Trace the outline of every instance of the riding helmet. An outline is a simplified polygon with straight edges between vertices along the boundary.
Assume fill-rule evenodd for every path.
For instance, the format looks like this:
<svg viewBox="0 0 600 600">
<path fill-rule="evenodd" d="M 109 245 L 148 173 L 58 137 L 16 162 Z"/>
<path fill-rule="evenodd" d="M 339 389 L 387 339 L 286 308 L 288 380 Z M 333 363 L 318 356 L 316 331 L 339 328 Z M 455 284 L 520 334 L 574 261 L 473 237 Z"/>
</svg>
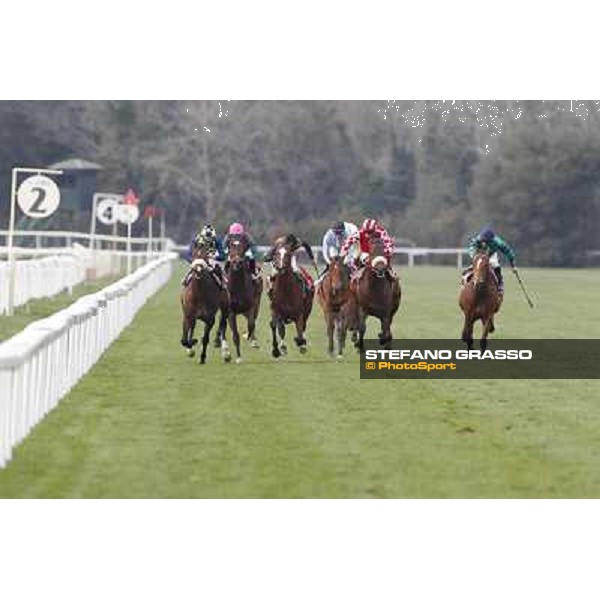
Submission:
<svg viewBox="0 0 600 600">
<path fill-rule="evenodd" d="M 201 232 L 202 236 L 206 237 L 215 238 L 216 236 L 216 231 L 214 227 L 210 223 L 206 223 L 203 227 Z"/>
<path fill-rule="evenodd" d="M 362 226 L 362 230 L 364 231 L 368 231 L 370 232 L 375 230 L 376 229 L 377 221 L 374 219 L 365 219 Z"/>
<path fill-rule="evenodd" d="M 232 224 L 231 224 L 228 231 L 229 235 L 242 235 L 244 232 L 244 228 L 242 224 L 240 223 L 236 222 Z"/>
<path fill-rule="evenodd" d="M 479 238 L 483 241 L 487 243 L 491 242 L 494 238 L 495 234 L 491 227 L 487 226 L 481 230 L 479 234 Z"/>
</svg>

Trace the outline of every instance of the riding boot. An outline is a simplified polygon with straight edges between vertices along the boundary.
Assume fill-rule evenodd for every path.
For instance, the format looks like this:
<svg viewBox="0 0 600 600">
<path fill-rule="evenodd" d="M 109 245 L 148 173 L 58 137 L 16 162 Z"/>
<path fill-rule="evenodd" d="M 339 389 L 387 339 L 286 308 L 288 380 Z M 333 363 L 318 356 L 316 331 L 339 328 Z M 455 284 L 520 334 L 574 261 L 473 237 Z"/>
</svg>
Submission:
<svg viewBox="0 0 600 600">
<path fill-rule="evenodd" d="M 216 264 L 215 264 L 213 268 L 213 272 L 217 281 L 222 290 L 224 287 L 223 272 L 221 267 L 218 263 Z"/>
<path fill-rule="evenodd" d="M 327 262 L 324 269 L 318 278 L 315 283 L 315 286 L 317 286 L 321 284 L 324 278 L 330 267 L 330 266 Z"/>
<path fill-rule="evenodd" d="M 503 295 L 504 290 L 504 286 L 503 277 L 500 266 L 494 268 L 494 272 L 496 276 L 498 283 L 498 292 Z"/>
</svg>

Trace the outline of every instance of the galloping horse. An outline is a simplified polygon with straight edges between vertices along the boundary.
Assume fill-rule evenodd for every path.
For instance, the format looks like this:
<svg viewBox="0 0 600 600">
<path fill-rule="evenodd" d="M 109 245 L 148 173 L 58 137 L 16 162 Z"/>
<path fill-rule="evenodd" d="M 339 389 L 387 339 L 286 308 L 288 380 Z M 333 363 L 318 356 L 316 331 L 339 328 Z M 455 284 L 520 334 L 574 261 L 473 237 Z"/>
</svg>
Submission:
<svg viewBox="0 0 600 600">
<path fill-rule="evenodd" d="M 293 253 L 286 244 L 277 249 L 273 257 L 273 264 L 276 268 L 276 272 L 272 279 L 271 296 L 271 318 L 270 325 L 272 333 L 272 356 L 277 359 L 283 354 L 287 354 L 287 348 L 285 342 L 285 324 L 295 322 L 297 335 L 294 340 L 301 353 L 305 353 L 307 344 L 304 334 L 308 318 L 311 312 L 314 296 L 314 289 L 301 281 L 302 275 L 294 272 L 292 264 Z M 282 342 L 278 342 L 278 334 Z"/>
<path fill-rule="evenodd" d="M 245 254 L 248 249 L 248 245 L 239 239 L 234 238 L 229 241 L 229 262 L 227 287 L 229 295 L 229 323 L 232 333 L 233 340 L 236 348 L 237 362 L 241 362 L 240 345 L 240 337 L 237 325 L 237 314 L 246 316 L 248 329 L 247 338 L 254 349 L 259 347 L 255 334 L 256 321 L 258 317 L 263 286 L 262 278 L 254 280 L 248 268 Z"/>
<path fill-rule="evenodd" d="M 361 352 L 364 348 L 364 336 L 366 329 L 366 319 L 369 315 L 379 319 L 381 324 L 381 331 L 378 335 L 380 343 L 388 348 L 392 339 L 391 328 L 392 320 L 400 305 L 401 293 L 399 280 L 388 272 L 387 260 L 384 254 L 383 242 L 378 239 L 373 241 L 367 264 L 360 276 L 352 282 L 352 289 L 355 294 L 358 307 L 358 327 L 359 337 L 357 346 Z"/>
<path fill-rule="evenodd" d="M 350 272 L 348 267 L 340 256 L 332 256 L 328 270 L 317 289 L 317 297 L 322 308 L 326 323 L 328 338 L 328 352 L 331 357 L 334 353 L 334 332 L 336 335 L 338 346 L 337 358 L 342 358 L 348 324 L 344 308 L 350 297 Z"/>
<path fill-rule="evenodd" d="M 224 337 L 227 323 L 228 309 L 227 291 L 221 288 L 210 271 L 207 250 L 199 249 L 195 252 L 191 267 L 191 276 L 187 284 L 181 293 L 181 302 L 183 314 L 183 331 L 181 343 L 187 350 L 188 356 L 193 357 L 195 353 L 194 347 L 198 341 L 193 335 L 197 319 L 202 320 L 205 324 L 202 342 L 202 350 L 199 362 L 204 365 L 206 359 L 206 351 L 209 340 L 210 333 L 215 322 L 216 314 L 220 309 L 219 335 L 223 341 L 221 343 L 221 350 L 222 358 L 228 363 L 231 359 L 231 355 Z"/>
<path fill-rule="evenodd" d="M 464 283 L 459 295 L 459 305 L 464 314 L 464 325 L 461 338 L 471 350 L 473 346 L 473 332 L 474 324 L 477 320 L 481 320 L 483 328 L 480 344 L 483 351 L 487 348 L 487 335 L 495 331 L 493 316 L 500 308 L 502 297 L 498 292 L 497 281 L 489 262 L 489 256 L 485 253 L 477 253 L 473 259 L 473 273 L 470 280 Z"/>
</svg>

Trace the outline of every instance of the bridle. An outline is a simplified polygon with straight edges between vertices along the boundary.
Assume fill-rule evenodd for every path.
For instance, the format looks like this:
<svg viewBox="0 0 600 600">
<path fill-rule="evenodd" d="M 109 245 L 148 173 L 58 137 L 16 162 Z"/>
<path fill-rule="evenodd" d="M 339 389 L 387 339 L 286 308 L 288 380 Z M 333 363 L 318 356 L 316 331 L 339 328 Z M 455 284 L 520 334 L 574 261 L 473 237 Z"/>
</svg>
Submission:
<svg viewBox="0 0 600 600">
<path fill-rule="evenodd" d="M 487 268 L 489 265 L 489 258 L 484 254 L 476 254 L 473 264 L 473 284 L 477 286 L 487 281 L 487 276 L 489 269 Z"/>
</svg>

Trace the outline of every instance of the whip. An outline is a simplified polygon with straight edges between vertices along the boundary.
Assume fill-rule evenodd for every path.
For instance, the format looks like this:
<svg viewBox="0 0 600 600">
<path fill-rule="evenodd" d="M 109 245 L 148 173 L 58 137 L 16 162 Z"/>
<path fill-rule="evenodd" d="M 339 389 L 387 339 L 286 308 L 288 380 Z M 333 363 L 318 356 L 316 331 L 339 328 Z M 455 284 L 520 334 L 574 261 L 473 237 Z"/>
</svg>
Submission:
<svg viewBox="0 0 600 600">
<path fill-rule="evenodd" d="M 512 270 L 515 275 L 520 286 L 530 307 L 530 308 L 534 308 L 534 305 L 532 301 L 529 296 L 517 269 L 516 267 L 513 267 Z"/>
</svg>

